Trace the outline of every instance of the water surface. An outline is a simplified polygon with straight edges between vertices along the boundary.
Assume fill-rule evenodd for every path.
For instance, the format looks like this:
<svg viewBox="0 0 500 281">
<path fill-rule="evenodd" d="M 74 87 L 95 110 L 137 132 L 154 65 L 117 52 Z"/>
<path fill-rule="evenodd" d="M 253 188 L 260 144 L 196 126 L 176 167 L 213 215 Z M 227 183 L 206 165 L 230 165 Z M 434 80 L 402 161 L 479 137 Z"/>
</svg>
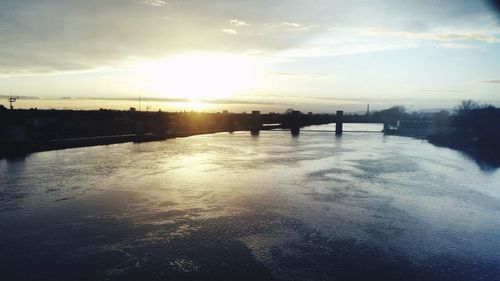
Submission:
<svg viewBox="0 0 500 281">
<path fill-rule="evenodd" d="M 500 280 L 500 170 L 481 170 L 473 161 L 457 151 L 433 146 L 422 140 L 380 134 L 380 125 L 346 124 L 345 130 L 374 131 L 365 133 L 345 133 L 339 138 L 332 133 L 305 131 L 295 138 L 282 131 L 265 131 L 253 138 L 248 132 L 224 133 L 138 144 L 131 143 L 35 153 L 23 159 L 0 160 L 0 270 L 7 280 Z M 332 125 L 308 128 L 312 130 L 334 130 Z"/>
</svg>

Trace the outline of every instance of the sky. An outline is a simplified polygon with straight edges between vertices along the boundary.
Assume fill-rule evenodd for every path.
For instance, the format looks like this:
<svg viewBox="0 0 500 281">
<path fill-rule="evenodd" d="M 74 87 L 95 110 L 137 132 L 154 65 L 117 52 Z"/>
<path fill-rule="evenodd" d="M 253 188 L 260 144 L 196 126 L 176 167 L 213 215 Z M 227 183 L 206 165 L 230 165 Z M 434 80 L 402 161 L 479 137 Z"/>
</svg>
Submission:
<svg viewBox="0 0 500 281">
<path fill-rule="evenodd" d="M 318 112 L 332 112 L 336 110 L 363 111 L 368 103 L 372 109 L 379 109 L 398 104 L 413 110 L 451 108 L 465 98 L 500 106 L 500 15 L 489 2 L 478 0 L 364 0 L 352 1 L 330 0 L 210 0 L 85 0 L 0 0 L 0 104 L 7 106 L 7 96 L 20 96 L 14 106 L 21 108 L 63 108 L 84 109 L 107 108 L 126 109 L 132 106 L 144 110 L 178 110 L 283 111 L 288 108 Z"/>
</svg>

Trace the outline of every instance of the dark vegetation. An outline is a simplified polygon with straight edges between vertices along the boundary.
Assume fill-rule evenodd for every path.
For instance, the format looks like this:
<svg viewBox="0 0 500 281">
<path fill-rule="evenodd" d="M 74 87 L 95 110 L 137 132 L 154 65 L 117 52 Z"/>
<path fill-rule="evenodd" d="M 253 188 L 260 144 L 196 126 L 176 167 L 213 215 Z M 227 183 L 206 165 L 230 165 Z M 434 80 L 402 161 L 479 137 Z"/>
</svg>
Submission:
<svg viewBox="0 0 500 281">
<path fill-rule="evenodd" d="M 432 144 L 452 148 L 464 152 L 475 160 L 481 165 L 497 167 L 500 166 L 500 109 L 488 104 L 480 104 L 471 100 L 465 100 L 451 112 L 444 110 L 432 113 L 408 113 L 403 106 L 395 106 L 388 109 L 373 113 L 372 120 L 382 120 L 383 123 L 395 124 L 399 121 L 406 122 L 420 122 L 424 124 L 431 124 L 431 129 L 424 137 Z M 400 135 L 409 135 L 405 132 Z"/>
<path fill-rule="evenodd" d="M 471 157 L 482 166 L 487 166 L 500 167 L 500 109 L 488 104 L 480 104 L 471 100 L 464 100 L 460 105 L 456 106 L 451 113 L 445 110 L 432 113 L 427 113 L 407 112 L 403 106 L 395 106 L 388 109 L 373 113 L 370 120 L 376 120 L 391 124 L 396 124 L 399 120 L 400 122 L 430 124 L 430 129 L 422 137 L 426 138 L 429 142 L 435 145 L 452 148 L 465 153 Z M 408 135 L 412 136 L 412 130 L 400 132 L 400 135 Z"/>
<path fill-rule="evenodd" d="M 445 126 L 437 126 L 435 133 L 428 137 L 429 142 L 438 145 L 453 148 L 465 152 L 481 163 L 494 166 L 500 166 L 500 109 L 490 105 L 482 105 L 470 100 L 462 101 L 462 104 L 456 107 L 455 112 L 450 117 L 445 119 Z"/>
</svg>

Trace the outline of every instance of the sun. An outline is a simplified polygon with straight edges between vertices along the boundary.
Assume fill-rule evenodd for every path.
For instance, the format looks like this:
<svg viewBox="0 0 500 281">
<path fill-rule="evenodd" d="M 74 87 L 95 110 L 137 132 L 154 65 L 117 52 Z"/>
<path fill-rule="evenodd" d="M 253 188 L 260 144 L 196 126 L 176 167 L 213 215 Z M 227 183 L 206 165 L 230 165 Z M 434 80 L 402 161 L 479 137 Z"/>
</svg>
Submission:
<svg viewBox="0 0 500 281">
<path fill-rule="evenodd" d="M 180 98 L 192 101 L 214 100 L 228 97 L 238 92 L 249 88 L 253 83 L 255 76 L 255 67 L 249 59 L 242 56 L 223 54 L 198 53 L 198 54 L 181 55 L 141 65 L 141 70 L 146 82 L 148 90 L 161 97 L 176 98 Z"/>
</svg>

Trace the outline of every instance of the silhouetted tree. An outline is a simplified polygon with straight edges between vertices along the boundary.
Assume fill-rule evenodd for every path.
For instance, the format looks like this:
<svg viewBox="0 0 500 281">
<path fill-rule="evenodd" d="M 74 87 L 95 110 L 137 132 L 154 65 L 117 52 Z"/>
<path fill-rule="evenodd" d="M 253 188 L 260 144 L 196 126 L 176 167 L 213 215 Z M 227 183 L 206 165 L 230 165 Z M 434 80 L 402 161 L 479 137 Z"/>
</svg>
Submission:
<svg viewBox="0 0 500 281">
<path fill-rule="evenodd" d="M 449 121 L 450 129 L 436 132 L 435 134 L 429 137 L 429 141 L 436 144 L 452 147 L 467 152 L 477 158 L 492 164 L 499 166 L 500 162 L 500 110 L 491 105 L 482 105 L 472 100 L 464 100 L 455 109 L 453 115 L 449 117 Z"/>
<path fill-rule="evenodd" d="M 477 109 L 481 107 L 478 103 L 470 99 L 468 100 L 463 100 L 459 106 L 455 107 L 455 113 L 459 115 L 460 114 L 462 114 L 474 109 Z"/>
<path fill-rule="evenodd" d="M 449 123 L 450 114 L 449 112 L 445 110 L 444 110 L 439 111 L 439 112 L 432 114 L 432 120 L 434 123 L 436 127 L 444 127 L 448 125 Z"/>
<path fill-rule="evenodd" d="M 406 113 L 406 109 L 402 106 L 393 106 L 393 107 L 373 113 L 372 116 L 373 120 L 375 120 L 381 122 L 391 122 L 393 123 L 399 120 L 409 119 L 409 114 Z"/>
</svg>

